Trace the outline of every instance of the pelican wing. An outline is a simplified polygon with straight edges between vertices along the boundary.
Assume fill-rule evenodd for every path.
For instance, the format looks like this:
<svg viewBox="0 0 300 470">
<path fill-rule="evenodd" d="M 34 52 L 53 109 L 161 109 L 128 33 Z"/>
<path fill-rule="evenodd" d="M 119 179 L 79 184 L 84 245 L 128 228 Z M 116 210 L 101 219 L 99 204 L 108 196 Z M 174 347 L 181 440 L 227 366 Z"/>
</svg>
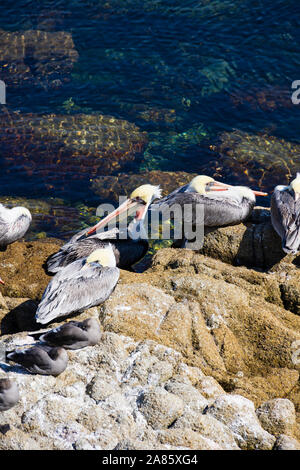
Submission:
<svg viewBox="0 0 300 470">
<path fill-rule="evenodd" d="M 248 205 L 238 203 L 236 200 L 225 197 L 220 194 L 208 197 L 197 193 L 189 192 L 178 192 L 164 202 L 165 203 L 160 205 L 159 210 L 163 211 L 173 209 L 177 206 L 186 212 L 184 212 L 184 222 L 191 222 L 190 215 L 195 222 L 195 215 L 196 206 L 203 206 L 203 215 L 204 225 L 214 227 L 237 223 L 245 219 L 249 211 L 253 208 Z M 192 209 L 190 212 L 187 210 L 190 206 Z M 201 218 L 201 213 L 198 214 Z M 200 217 L 200 223 L 202 220 Z"/>
<path fill-rule="evenodd" d="M 300 198 L 296 201 L 288 189 L 284 190 L 275 189 L 271 199 L 271 218 L 273 226 L 277 232 L 281 237 L 283 241 L 283 249 L 288 252 L 294 252 L 298 251 L 300 243 Z"/>
<path fill-rule="evenodd" d="M 1 204 L 0 205 L 0 244 L 1 246 L 1 241 L 6 239 L 6 237 L 9 227 L 9 225 L 6 219 L 5 214 L 7 213 L 7 209 Z"/>
<path fill-rule="evenodd" d="M 175 190 L 168 195 L 158 200 L 152 204 L 151 203 L 150 210 L 155 210 L 158 208 L 160 209 L 163 204 L 166 203 L 169 205 L 174 204 L 173 199 L 179 194 L 181 194 L 185 192 L 189 185 L 187 184 L 185 185 L 180 187 Z"/>
<path fill-rule="evenodd" d="M 32 370 L 33 367 L 43 369 L 47 366 L 49 362 L 49 358 L 48 354 L 46 350 L 38 346 L 35 346 L 30 348 L 21 350 L 16 350 L 11 352 L 7 354 L 7 358 L 17 363 L 22 365 L 29 370 Z"/>
<path fill-rule="evenodd" d="M 67 243 L 60 248 L 60 250 L 49 257 L 46 263 L 47 271 L 54 274 L 61 270 L 62 268 L 79 259 L 89 256 L 91 252 L 98 248 L 101 248 L 105 246 L 107 242 L 115 240 L 119 232 L 118 228 L 104 232 L 100 232 L 88 237 L 84 237 L 88 229 L 85 229 L 72 237 Z"/>
<path fill-rule="evenodd" d="M 119 278 L 119 269 L 103 267 L 97 263 L 86 263 L 84 259 L 80 259 L 70 264 L 57 273 L 47 287 L 44 293 L 36 313 L 36 318 L 39 323 L 47 323 L 53 319 L 62 316 L 87 309 L 92 306 L 98 305 L 106 300 L 113 291 Z"/>
<path fill-rule="evenodd" d="M 72 345 L 75 343 L 73 342 L 88 341 L 88 336 L 86 332 L 80 328 L 80 323 L 71 321 L 67 323 L 48 332 L 41 336 L 41 340 L 55 344 L 68 345 Z"/>
</svg>

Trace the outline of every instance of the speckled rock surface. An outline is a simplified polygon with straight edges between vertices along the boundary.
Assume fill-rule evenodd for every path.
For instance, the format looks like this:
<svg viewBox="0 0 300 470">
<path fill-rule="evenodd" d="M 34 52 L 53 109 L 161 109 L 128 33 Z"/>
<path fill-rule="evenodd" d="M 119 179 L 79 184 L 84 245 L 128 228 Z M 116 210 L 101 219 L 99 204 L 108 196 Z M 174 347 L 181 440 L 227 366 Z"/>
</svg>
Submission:
<svg viewBox="0 0 300 470">
<path fill-rule="evenodd" d="M 0 425 L 9 424 L 10 428 L 0 439 L 0 449 L 136 449 L 166 449 L 170 448 L 205 449 L 238 448 L 229 429 L 220 422 L 216 423 L 223 432 L 221 443 L 217 442 L 217 433 L 212 431 L 212 421 L 210 427 L 204 423 L 210 419 L 202 414 L 202 405 L 198 407 L 200 394 L 193 384 L 197 377 L 203 377 L 202 373 L 195 368 L 186 366 L 181 355 L 177 352 L 151 341 L 138 343 L 127 337 L 105 332 L 97 346 L 91 347 L 76 351 L 68 351 L 69 361 L 67 369 L 58 377 L 31 375 L 18 365 L 1 365 L 1 376 L 6 374 L 19 385 L 20 400 L 14 408 L 0 414 Z M 24 333 L 1 337 L 8 348 L 32 343 L 33 339 Z M 181 421 L 180 426 L 173 426 L 187 409 L 203 418 L 203 424 L 191 431 L 189 420 Z M 159 377 L 157 373 L 159 363 L 170 363 L 169 374 Z M 171 382 L 173 390 L 178 394 L 180 387 L 199 399 L 195 404 L 185 392 L 180 396 L 168 391 Z"/>
<path fill-rule="evenodd" d="M 273 448 L 276 438 L 263 429 L 255 413 L 255 409 L 254 405 L 250 400 L 238 395 L 224 395 L 218 397 L 212 405 L 207 409 L 206 413 L 211 415 L 225 424 L 226 424 L 233 433 L 240 447 L 250 450 L 260 449 L 261 450 L 270 450 Z"/>
<path fill-rule="evenodd" d="M 259 420 L 263 428 L 274 435 L 289 434 L 293 434 L 294 430 L 295 430 L 296 420 L 295 406 L 289 399 L 277 399 L 269 400 L 261 405 L 256 411 Z"/>
<path fill-rule="evenodd" d="M 0 415 L 0 426 L 10 422 L 11 428 L 1 439 L 0 447 L 4 449 L 48 448 L 53 449 L 195 449 L 274 449 L 297 447 L 300 436 L 300 387 L 299 382 L 300 360 L 300 322 L 294 292 L 299 293 L 298 269 L 293 260 L 286 259 L 267 272 L 232 265 L 188 250 L 162 249 L 154 256 L 151 268 L 142 273 L 121 271 L 120 281 L 112 296 L 103 304 L 73 317 L 79 320 L 92 316 L 99 319 L 104 333 L 99 345 L 79 351 L 69 351 L 69 367 L 57 379 L 30 375 L 20 368 L 1 365 L 2 374 L 7 373 L 19 383 L 21 400 L 15 407 Z M 32 343 L 33 338 L 26 333 L 41 328 L 34 320 L 36 306 L 49 279 L 42 267 L 44 261 L 60 244 L 46 239 L 45 242 L 16 243 L 0 254 L 0 273 L 8 285 L 1 287 L 0 314 L 2 339 L 9 346 Z M 293 282 L 293 291 L 283 289 L 289 282 Z M 24 265 L 28 266 L 25 276 Z"/>
</svg>

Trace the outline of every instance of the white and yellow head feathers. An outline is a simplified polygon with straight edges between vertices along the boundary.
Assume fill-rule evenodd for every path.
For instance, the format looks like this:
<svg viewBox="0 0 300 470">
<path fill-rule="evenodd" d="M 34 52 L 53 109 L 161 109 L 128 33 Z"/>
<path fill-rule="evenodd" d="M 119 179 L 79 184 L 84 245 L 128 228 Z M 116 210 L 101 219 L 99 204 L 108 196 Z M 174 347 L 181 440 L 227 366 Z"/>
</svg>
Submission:
<svg viewBox="0 0 300 470">
<path fill-rule="evenodd" d="M 130 196 L 130 199 L 140 198 L 141 199 L 148 205 L 155 199 L 157 199 L 161 197 L 161 189 L 157 186 L 152 185 L 148 184 L 145 184 L 140 186 L 133 191 Z"/>
<path fill-rule="evenodd" d="M 116 259 L 114 254 L 113 249 L 111 244 L 106 244 L 108 245 L 103 248 L 99 248 L 94 251 L 87 257 L 86 262 L 88 264 L 95 262 L 97 262 L 103 266 L 104 267 L 116 267 Z"/>
<path fill-rule="evenodd" d="M 208 176 L 204 175 L 199 175 L 195 177 L 194 177 L 190 183 L 188 187 L 188 191 L 195 192 L 199 194 L 205 194 L 206 192 L 206 184 L 214 182 L 214 179 Z"/>
<path fill-rule="evenodd" d="M 300 195 L 300 173 L 298 172 L 296 177 L 290 184 L 290 189 L 292 189 L 297 197 L 299 197 Z"/>
</svg>

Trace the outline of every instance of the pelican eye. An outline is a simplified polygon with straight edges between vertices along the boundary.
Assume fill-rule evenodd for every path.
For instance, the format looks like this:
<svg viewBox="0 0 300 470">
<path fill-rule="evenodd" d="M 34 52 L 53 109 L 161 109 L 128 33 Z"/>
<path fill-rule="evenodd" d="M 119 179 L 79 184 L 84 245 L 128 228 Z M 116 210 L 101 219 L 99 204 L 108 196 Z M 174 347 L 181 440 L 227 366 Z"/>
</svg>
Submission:
<svg viewBox="0 0 300 470">
<path fill-rule="evenodd" d="M 135 202 L 139 204 L 146 205 L 146 203 L 142 198 L 138 196 L 139 197 L 134 197 L 132 200 L 132 202 Z"/>
</svg>

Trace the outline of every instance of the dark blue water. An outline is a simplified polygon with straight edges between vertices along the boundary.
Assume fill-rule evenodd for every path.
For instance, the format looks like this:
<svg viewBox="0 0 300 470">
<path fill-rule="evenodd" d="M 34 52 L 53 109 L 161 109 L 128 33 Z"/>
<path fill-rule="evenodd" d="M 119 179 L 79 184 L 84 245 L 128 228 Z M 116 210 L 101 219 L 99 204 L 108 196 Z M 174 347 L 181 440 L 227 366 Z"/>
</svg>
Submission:
<svg viewBox="0 0 300 470">
<path fill-rule="evenodd" d="M 269 191 L 277 182 L 286 183 L 300 163 L 299 106 L 291 103 L 291 83 L 300 78 L 300 27 L 299 6 L 292 0 L 220 0 L 184 1 L 180 0 L 42 1 L 0 2 L 0 30 L 17 33 L 36 31 L 70 33 L 77 56 L 69 70 L 64 69 L 62 61 L 53 72 L 50 62 L 57 59 L 56 46 L 43 57 L 35 57 L 35 46 L 27 46 L 23 60 L 30 73 L 27 78 L 19 73 L 18 82 L 4 72 L 8 63 L 18 63 L 17 52 L 0 62 L 0 79 L 5 76 L 7 87 L 7 104 L 0 111 L 4 120 L 15 110 L 21 114 L 46 115 L 50 113 L 72 117 L 77 114 L 102 114 L 128 121 L 147 133 L 147 141 L 124 166 L 107 170 L 101 165 L 87 171 L 72 167 L 60 168 L 59 178 L 55 178 L 55 168 L 48 172 L 38 164 L 37 149 L 43 142 L 29 138 L 29 144 L 21 140 L 17 154 L 18 138 L 0 154 L 0 196 L 14 196 L 49 201 L 54 197 L 61 198 L 70 208 L 80 204 L 90 207 L 101 202 L 101 194 L 94 192 L 92 181 L 99 176 L 116 176 L 125 173 L 144 173 L 151 170 L 178 171 L 216 175 L 230 183 L 250 184 Z M 38 228 L 52 235 L 64 233 L 68 230 L 51 230 L 42 221 Z M 267 136 L 274 142 L 267 163 L 264 159 Z M 230 137 L 236 131 L 240 144 L 237 148 Z M 118 139 L 113 139 L 113 147 L 118 151 Z M 248 160 L 242 153 L 254 154 Z M 47 76 L 47 65 L 52 69 Z M 232 149 L 235 158 L 231 162 Z M 36 164 L 30 166 L 31 158 Z"/>
</svg>

